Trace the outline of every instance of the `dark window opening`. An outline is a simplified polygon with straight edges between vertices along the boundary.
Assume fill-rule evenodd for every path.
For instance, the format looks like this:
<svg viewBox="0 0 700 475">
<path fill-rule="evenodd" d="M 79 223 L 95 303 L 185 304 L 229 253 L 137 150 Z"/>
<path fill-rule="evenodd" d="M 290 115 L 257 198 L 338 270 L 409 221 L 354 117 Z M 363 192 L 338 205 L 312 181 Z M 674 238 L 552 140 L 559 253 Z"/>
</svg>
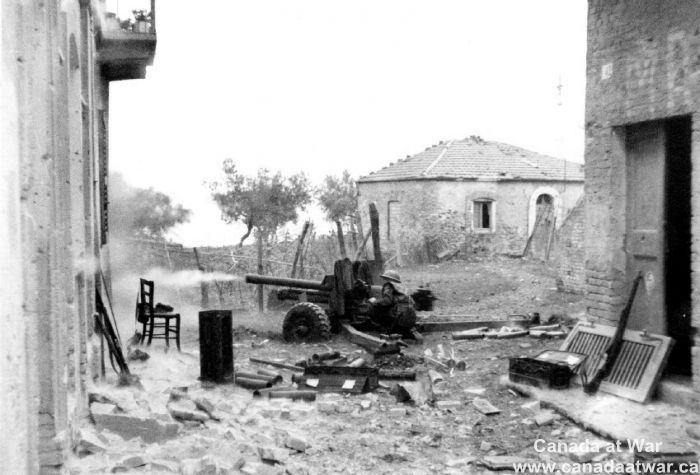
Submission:
<svg viewBox="0 0 700 475">
<path fill-rule="evenodd" d="M 475 229 L 480 230 L 486 230 L 491 229 L 492 213 L 491 206 L 493 204 L 489 201 L 474 201 L 474 220 L 473 224 Z"/>
</svg>

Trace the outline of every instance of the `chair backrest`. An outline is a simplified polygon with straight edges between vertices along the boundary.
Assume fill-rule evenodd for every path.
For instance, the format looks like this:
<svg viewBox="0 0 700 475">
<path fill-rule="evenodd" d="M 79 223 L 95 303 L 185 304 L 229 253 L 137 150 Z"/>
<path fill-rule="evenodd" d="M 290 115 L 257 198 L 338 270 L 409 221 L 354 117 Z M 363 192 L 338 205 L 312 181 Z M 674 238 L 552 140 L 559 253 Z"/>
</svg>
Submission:
<svg viewBox="0 0 700 475">
<path fill-rule="evenodd" d="M 140 279 L 139 306 L 139 310 L 140 316 L 147 318 L 154 314 L 154 282 L 144 279 Z"/>
</svg>

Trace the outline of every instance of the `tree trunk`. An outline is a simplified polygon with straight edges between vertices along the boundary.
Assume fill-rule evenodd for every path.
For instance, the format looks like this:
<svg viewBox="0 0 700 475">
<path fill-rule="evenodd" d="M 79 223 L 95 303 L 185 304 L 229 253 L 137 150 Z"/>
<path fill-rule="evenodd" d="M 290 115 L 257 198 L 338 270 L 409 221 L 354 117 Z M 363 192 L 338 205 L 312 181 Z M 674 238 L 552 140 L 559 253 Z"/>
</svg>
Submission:
<svg viewBox="0 0 700 475">
<path fill-rule="evenodd" d="M 263 262 L 263 238 L 262 233 L 258 230 L 257 237 L 257 272 L 262 275 L 264 271 Z M 257 288 L 258 292 L 258 307 L 260 312 L 264 311 L 264 294 L 263 290 L 264 286 L 260 283 Z"/>
<path fill-rule="evenodd" d="M 294 279 L 296 275 L 297 265 L 304 246 L 304 242 L 310 226 L 310 221 L 306 221 L 303 227 L 302 232 L 299 238 L 294 258 L 290 277 Z"/>
<path fill-rule="evenodd" d="M 358 245 L 358 241 L 357 232 L 355 224 L 355 218 L 351 216 L 350 220 L 350 224 L 351 234 L 353 245 L 353 250 L 356 254 L 359 248 Z"/>
<path fill-rule="evenodd" d="M 365 235 L 359 210 L 355 214 L 355 220 L 357 228 L 358 234 L 362 239 Z M 367 238 L 365 238 L 363 243 L 356 251 L 356 256 L 355 260 L 358 260 L 361 253 L 360 251 L 364 249 L 366 244 Z M 367 259 L 367 254 L 365 251 L 365 259 Z M 366 235 L 369 236 L 369 233 Z"/>
<path fill-rule="evenodd" d="M 383 263 L 380 241 L 379 218 L 378 211 L 374 202 L 369 204 L 370 212 L 370 222 L 372 239 L 373 243 L 374 257 L 375 262 L 378 267 L 381 267 Z"/>
<path fill-rule="evenodd" d="M 347 257 L 347 253 L 345 243 L 341 221 L 336 221 L 336 222 L 338 241 L 340 250 L 341 258 L 344 258 L 343 259 Z"/>
<path fill-rule="evenodd" d="M 299 277 L 303 279 L 304 273 L 304 265 L 310 244 L 314 238 L 313 227 L 313 223 L 310 223 L 308 234 L 308 237 L 305 244 L 300 256 L 299 265 Z"/>
</svg>

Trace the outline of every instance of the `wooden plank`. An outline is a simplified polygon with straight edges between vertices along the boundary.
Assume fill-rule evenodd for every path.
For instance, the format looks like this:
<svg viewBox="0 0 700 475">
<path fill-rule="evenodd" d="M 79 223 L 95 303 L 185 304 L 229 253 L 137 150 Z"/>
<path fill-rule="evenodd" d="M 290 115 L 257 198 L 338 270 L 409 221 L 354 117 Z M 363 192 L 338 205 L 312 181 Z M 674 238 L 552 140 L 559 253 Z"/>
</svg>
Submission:
<svg viewBox="0 0 700 475">
<path fill-rule="evenodd" d="M 340 325 L 343 332 L 351 342 L 363 347 L 372 353 L 378 354 L 379 353 L 383 354 L 396 353 L 400 352 L 400 345 L 396 342 L 390 342 L 357 330 L 348 323 L 341 323 Z"/>
<path fill-rule="evenodd" d="M 626 330 L 623 339 L 623 348 L 608 377 L 601 382 L 600 390 L 615 395 L 643 403 L 647 402 L 651 396 L 661 376 L 673 343 L 673 339 L 667 336 L 645 333 L 633 330 Z M 601 353 L 607 349 L 607 344 L 612 338 L 615 332 L 615 327 L 599 324 L 582 322 L 577 324 L 561 346 L 560 351 L 582 351 L 575 346 L 585 343 L 591 347 L 597 348 L 599 352 L 595 354 L 588 353 L 589 361 L 585 364 L 588 373 L 593 374 L 600 364 Z M 629 377 L 630 372 L 641 373 L 641 378 L 634 380 Z M 611 382 L 611 378 L 615 379 L 618 383 Z M 577 378 L 574 383 L 580 384 Z"/>
<path fill-rule="evenodd" d="M 417 323 L 416 327 L 421 333 L 432 332 L 451 332 L 476 329 L 482 327 L 486 327 L 490 329 L 516 325 L 526 327 L 531 320 L 519 316 L 515 319 L 501 320 L 466 320 L 424 321 Z"/>
</svg>

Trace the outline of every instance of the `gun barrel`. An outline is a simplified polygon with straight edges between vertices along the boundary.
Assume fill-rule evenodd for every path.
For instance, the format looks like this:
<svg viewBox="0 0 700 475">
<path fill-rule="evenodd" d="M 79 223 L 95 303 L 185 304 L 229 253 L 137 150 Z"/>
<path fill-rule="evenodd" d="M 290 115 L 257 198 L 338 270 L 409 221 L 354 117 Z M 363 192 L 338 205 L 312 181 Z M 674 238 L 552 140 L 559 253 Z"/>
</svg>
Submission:
<svg viewBox="0 0 700 475">
<path fill-rule="evenodd" d="M 246 283 L 257 284 L 270 285 L 293 288 L 323 291 L 329 291 L 332 289 L 316 281 L 278 277 L 265 276 L 256 274 L 246 274 L 245 279 Z"/>
</svg>

